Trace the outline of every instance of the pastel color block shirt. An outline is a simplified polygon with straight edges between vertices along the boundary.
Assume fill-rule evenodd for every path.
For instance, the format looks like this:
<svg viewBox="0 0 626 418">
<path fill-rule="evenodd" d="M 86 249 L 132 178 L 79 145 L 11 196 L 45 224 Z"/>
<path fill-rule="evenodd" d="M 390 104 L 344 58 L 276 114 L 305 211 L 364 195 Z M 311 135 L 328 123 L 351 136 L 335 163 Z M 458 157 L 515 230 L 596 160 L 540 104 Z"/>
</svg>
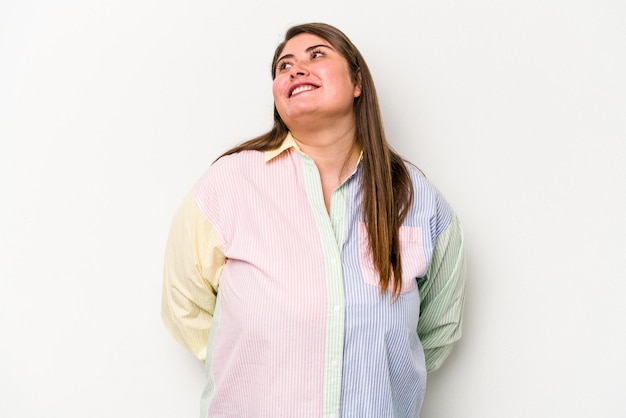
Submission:
<svg viewBox="0 0 626 418">
<path fill-rule="evenodd" d="M 460 336 L 464 295 L 462 233 L 458 220 L 444 199 L 416 168 L 408 166 L 416 197 L 400 230 L 403 278 L 400 296 L 393 302 L 391 291 L 381 292 L 363 221 L 360 166 L 332 193 L 329 212 L 324 203 L 319 173 L 313 160 L 299 150 L 290 134 L 279 149 L 265 152 L 246 151 L 221 158 L 204 174 L 179 208 L 172 224 L 165 257 L 163 311 L 166 327 L 180 343 L 206 362 L 207 382 L 202 398 L 202 417 L 281 418 L 307 417 L 396 418 L 418 417 L 425 391 L 427 372 L 440 366 Z"/>
</svg>

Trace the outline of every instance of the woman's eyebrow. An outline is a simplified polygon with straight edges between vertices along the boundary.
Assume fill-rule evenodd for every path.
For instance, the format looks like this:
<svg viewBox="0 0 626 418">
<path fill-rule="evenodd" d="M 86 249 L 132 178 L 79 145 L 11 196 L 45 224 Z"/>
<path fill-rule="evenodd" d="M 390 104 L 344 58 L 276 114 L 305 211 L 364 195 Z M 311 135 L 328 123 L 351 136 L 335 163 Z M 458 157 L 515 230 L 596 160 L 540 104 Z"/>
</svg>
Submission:
<svg viewBox="0 0 626 418">
<path fill-rule="evenodd" d="M 325 44 L 317 44 L 319 45 L 314 45 L 307 48 L 306 48 L 305 52 L 307 52 L 307 53 L 311 51 L 321 47 L 325 47 L 331 49 L 331 50 L 334 49 L 330 46 Z M 288 54 L 284 55 L 277 60 L 277 62 L 279 62 L 284 59 L 291 58 L 295 57 L 294 56 L 293 54 Z"/>
</svg>

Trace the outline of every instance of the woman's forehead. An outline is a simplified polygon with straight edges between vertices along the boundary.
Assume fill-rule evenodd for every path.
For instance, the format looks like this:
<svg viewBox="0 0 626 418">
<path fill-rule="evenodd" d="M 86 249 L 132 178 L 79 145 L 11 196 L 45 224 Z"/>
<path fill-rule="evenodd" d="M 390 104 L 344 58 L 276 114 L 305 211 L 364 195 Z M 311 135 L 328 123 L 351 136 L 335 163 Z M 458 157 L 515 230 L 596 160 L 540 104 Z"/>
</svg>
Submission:
<svg viewBox="0 0 626 418">
<path fill-rule="evenodd" d="M 330 43 L 324 39 L 316 35 L 308 33 L 303 33 L 293 37 L 286 42 L 280 54 L 281 55 L 295 53 L 303 51 L 312 46 L 319 45 L 326 45 L 332 47 Z"/>
</svg>

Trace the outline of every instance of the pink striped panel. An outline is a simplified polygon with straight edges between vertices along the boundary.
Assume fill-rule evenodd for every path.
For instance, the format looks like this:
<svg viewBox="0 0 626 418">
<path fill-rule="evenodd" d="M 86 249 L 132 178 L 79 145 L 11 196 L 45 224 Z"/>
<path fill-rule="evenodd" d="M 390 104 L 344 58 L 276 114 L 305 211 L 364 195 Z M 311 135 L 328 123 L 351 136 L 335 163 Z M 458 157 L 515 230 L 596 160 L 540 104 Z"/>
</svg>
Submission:
<svg viewBox="0 0 626 418">
<path fill-rule="evenodd" d="M 208 354 L 215 386 L 209 410 L 210 417 L 229 416 L 287 417 L 322 416 L 327 302 L 324 261 L 320 237 L 302 181 L 301 164 L 298 152 L 290 150 L 265 163 L 261 152 L 246 152 L 220 159 L 199 181 L 194 191 L 199 207 L 216 228 L 225 244 L 225 253 L 228 260 L 223 270 L 218 293 L 221 307 L 219 327 L 216 331 L 214 352 Z M 246 394 L 245 399 L 233 397 L 233 393 Z"/>
</svg>

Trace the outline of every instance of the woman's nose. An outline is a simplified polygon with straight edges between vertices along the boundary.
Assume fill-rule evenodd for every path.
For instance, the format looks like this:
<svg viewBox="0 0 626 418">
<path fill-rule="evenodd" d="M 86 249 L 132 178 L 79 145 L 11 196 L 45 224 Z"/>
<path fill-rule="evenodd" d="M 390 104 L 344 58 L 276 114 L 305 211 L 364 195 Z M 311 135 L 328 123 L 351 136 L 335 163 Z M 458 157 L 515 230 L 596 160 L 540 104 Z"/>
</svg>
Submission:
<svg viewBox="0 0 626 418">
<path fill-rule="evenodd" d="M 306 65 L 307 64 L 300 63 L 296 63 L 292 65 L 290 74 L 291 78 L 295 78 L 299 76 L 304 76 L 308 74 L 308 69 Z"/>
</svg>

